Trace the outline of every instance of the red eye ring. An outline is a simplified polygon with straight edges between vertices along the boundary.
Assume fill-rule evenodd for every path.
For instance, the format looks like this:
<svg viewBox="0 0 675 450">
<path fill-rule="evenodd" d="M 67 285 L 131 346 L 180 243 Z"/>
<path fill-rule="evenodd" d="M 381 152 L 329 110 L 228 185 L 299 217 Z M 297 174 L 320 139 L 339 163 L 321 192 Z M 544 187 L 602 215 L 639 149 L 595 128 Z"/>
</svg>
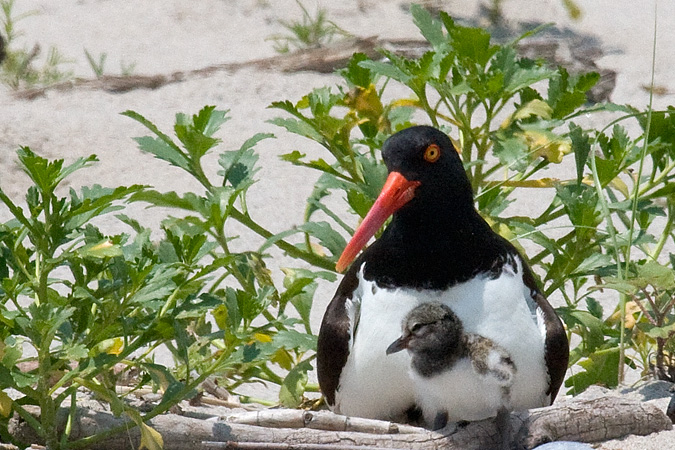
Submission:
<svg viewBox="0 0 675 450">
<path fill-rule="evenodd" d="M 440 147 L 438 145 L 434 144 L 430 144 L 426 149 L 424 155 L 424 159 L 428 162 L 433 163 L 437 161 L 440 157 L 441 153 Z"/>
</svg>

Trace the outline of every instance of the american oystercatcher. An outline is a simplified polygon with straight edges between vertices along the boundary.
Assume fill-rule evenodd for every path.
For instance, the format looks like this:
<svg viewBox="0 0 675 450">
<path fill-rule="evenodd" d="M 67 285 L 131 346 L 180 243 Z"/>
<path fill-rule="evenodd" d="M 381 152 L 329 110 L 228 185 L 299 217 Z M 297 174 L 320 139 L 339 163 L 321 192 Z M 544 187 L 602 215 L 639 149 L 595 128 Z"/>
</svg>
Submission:
<svg viewBox="0 0 675 450">
<path fill-rule="evenodd" d="M 447 305 L 436 302 L 425 302 L 412 309 L 404 320 L 402 326 L 402 335 L 386 349 L 388 355 L 406 349 L 412 358 L 410 370 L 416 401 L 423 414 L 426 426 L 436 431 L 446 426 L 449 421 L 480 420 L 496 416 L 496 422 L 503 449 L 510 448 L 510 391 L 517 369 L 508 353 L 493 341 L 477 334 L 464 332 L 462 322 Z"/>
<path fill-rule="evenodd" d="M 517 369 L 510 391 L 511 409 L 520 410 L 549 405 L 555 398 L 565 375 L 569 352 L 567 338 L 561 321 L 536 285 L 532 272 L 512 244 L 494 232 L 474 208 L 472 189 L 460 159 L 448 136 L 433 127 L 415 126 L 396 133 L 385 142 L 382 153 L 389 175 L 380 195 L 345 249 L 337 264 L 337 271 L 343 271 L 353 261 L 325 312 L 318 338 L 317 365 L 320 386 L 330 408 L 340 414 L 403 422 L 418 407 L 409 371 L 410 357 L 407 352 L 386 355 L 387 346 L 400 336 L 401 323 L 408 313 L 419 304 L 433 301 L 447 304 L 460 319 L 466 332 L 485 336 L 507 351 Z M 391 215 L 393 219 L 381 236 L 357 258 L 359 252 Z M 463 386 L 447 386 L 461 391 Z M 457 417 L 462 417 L 462 410 L 456 410 Z"/>
</svg>

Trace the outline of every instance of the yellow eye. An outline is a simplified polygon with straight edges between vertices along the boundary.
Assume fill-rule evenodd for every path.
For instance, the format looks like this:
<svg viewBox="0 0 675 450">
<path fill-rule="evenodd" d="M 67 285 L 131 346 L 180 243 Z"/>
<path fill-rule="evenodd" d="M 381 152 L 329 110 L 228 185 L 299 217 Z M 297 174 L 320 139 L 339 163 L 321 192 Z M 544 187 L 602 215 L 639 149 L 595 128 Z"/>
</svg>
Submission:
<svg viewBox="0 0 675 450">
<path fill-rule="evenodd" d="M 441 154 L 441 152 L 439 146 L 435 144 L 430 144 L 426 149 L 424 155 L 424 159 L 428 162 L 434 163 L 438 160 Z"/>
</svg>

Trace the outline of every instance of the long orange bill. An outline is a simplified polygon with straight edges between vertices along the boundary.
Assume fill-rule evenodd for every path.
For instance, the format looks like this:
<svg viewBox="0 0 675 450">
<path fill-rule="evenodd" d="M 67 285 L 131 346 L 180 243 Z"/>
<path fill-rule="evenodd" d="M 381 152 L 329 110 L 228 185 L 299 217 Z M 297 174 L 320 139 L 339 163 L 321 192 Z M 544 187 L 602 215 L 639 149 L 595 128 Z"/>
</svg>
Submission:
<svg viewBox="0 0 675 450">
<path fill-rule="evenodd" d="M 415 189 L 420 185 L 420 181 L 409 181 L 401 174 L 397 172 L 391 172 L 388 177 L 382 190 L 369 212 L 356 230 L 352 238 L 345 248 L 336 265 L 337 272 L 343 272 L 356 257 L 361 250 L 380 228 L 389 217 L 414 197 Z"/>
</svg>

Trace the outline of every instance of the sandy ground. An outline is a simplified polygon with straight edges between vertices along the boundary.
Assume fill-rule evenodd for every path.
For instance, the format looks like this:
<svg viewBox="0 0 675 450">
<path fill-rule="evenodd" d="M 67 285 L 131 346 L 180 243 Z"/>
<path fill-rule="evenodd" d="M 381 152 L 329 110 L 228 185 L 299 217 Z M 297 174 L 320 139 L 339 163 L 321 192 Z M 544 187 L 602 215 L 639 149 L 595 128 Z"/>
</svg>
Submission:
<svg viewBox="0 0 675 450">
<path fill-rule="evenodd" d="M 217 72 L 213 76 L 185 81 L 155 90 L 135 90 L 121 95 L 95 90 L 53 91 L 32 101 L 16 99 L 8 88 L 0 85 L 0 186 L 14 200 L 24 196 L 29 181 L 17 167 L 15 149 L 24 144 L 45 157 L 70 159 L 95 153 L 101 162 L 69 178 L 68 184 L 75 187 L 97 183 L 110 186 L 140 183 L 152 185 L 159 190 L 185 192 L 199 187 L 179 170 L 140 152 L 131 138 L 147 134 L 141 126 L 118 113 L 129 109 L 140 112 L 165 130 L 170 129 L 176 112 L 196 113 L 203 105 L 212 104 L 231 111 L 231 119 L 220 131 L 224 149 L 235 149 L 256 132 L 273 132 L 277 139 L 263 141 L 257 148 L 260 158 L 260 181 L 250 190 L 249 205 L 253 216 L 272 231 L 280 231 L 302 222 L 304 202 L 317 175 L 279 161 L 278 155 L 296 149 L 311 155 L 321 151 L 314 143 L 295 137 L 265 121 L 283 114 L 266 108 L 272 101 L 289 99 L 295 101 L 315 87 L 336 85 L 338 77 L 307 72 L 288 74 L 272 71 L 241 70 L 234 72 Z M 85 49 L 95 56 L 107 52 L 105 73 L 118 74 L 123 66 L 134 64 L 134 74 L 154 75 L 224 63 L 243 62 L 276 54 L 268 37 L 285 32 L 278 20 L 298 20 L 301 11 L 294 0 L 202 0 L 198 2 L 110 0 L 16 0 L 16 12 L 36 12 L 16 25 L 23 32 L 18 45 L 40 44 L 44 52 L 53 45 L 71 62 L 63 67 L 81 78 L 95 77 L 84 55 Z M 559 0 L 512 0 L 503 3 L 507 19 L 556 23 L 559 28 L 599 39 L 605 55 L 596 61 L 599 67 L 615 70 L 619 76 L 611 100 L 643 108 L 648 102 L 648 93 L 640 86 L 650 84 L 656 1 L 600 0 L 579 3 L 584 13 L 581 21 L 571 21 Z M 419 34 L 407 11 L 408 2 L 387 0 L 323 1 L 318 3 L 328 11 L 328 17 L 351 34 L 363 37 L 376 35 L 385 38 L 419 38 Z M 655 81 L 669 93 L 654 99 L 656 109 L 675 103 L 675 82 L 670 74 L 675 60 L 675 1 L 661 0 L 658 5 L 656 42 Z M 675 431 L 653 436 L 603 444 L 602 449 L 675 449 Z M 443 4 L 444 10 L 460 18 L 477 18 L 479 1 L 472 0 L 428 3 Z M 316 328 L 335 286 L 323 285 L 319 290 L 312 317 Z M 164 211 L 136 208 L 131 213 L 156 229 Z M 252 249 L 259 240 L 243 232 L 239 245 Z M 108 233 L 125 230 L 115 219 L 104 222 Z M 291 260 L 278 254 L 279 265 L 293 264 Z M 309 0 L 304 3 L 313 14 L 317 3 Z M 0 206 L 0 221 L 8 218 L 8 212 Z M 528 201 L 519 206 L 527 213 Z"/>
</svg>

